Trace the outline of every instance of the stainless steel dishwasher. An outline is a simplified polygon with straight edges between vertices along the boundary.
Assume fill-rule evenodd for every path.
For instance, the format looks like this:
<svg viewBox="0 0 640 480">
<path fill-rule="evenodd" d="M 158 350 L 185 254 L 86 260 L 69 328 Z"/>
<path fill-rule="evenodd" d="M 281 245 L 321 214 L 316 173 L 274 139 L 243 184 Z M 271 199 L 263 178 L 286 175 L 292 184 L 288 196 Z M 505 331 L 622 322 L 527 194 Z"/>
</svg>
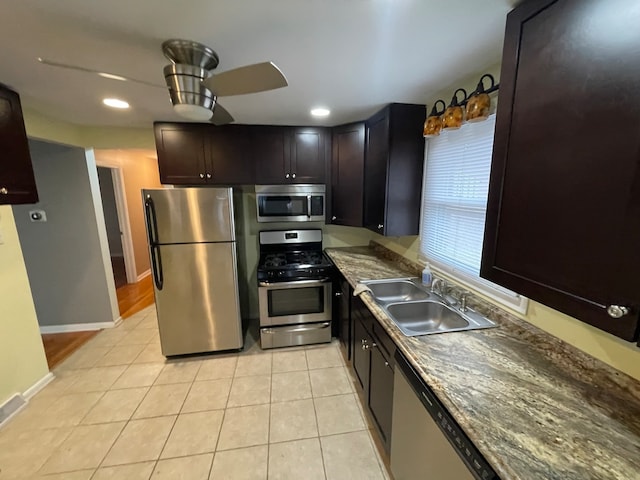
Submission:
<svg viewBox="0 0 640 480">
<path fill-rule="evenodd" d="M 433 393 L 401 353 L 397 350 L 395 370 L 390 464 L 395 480 L 499 480 L 499 478 Z"/>
</svg>

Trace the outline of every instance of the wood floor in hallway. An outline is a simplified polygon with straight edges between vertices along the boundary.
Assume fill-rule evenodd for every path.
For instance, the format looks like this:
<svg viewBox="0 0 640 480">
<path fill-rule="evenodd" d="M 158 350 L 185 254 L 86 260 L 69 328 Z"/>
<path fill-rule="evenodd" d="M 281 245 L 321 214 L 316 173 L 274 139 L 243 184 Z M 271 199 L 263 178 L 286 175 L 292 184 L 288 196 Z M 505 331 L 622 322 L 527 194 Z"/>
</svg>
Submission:
<svg viewBox="0 0 640 480">
<path fill-rule="evenodd" d="M 48 334 L 42 334 L 42 339 L 49 368 L 52 369 L 60 363 L 99 332 L 99 330 L 95 331 L 86 331 Z M 134 284 L 126 284 L 116 290 L 120 314 L 124 322 L 128 317 L 154 303 L 154 294 L 152 280 L 152 276 L 147 276 L 139 282 Z"/>
</svg>

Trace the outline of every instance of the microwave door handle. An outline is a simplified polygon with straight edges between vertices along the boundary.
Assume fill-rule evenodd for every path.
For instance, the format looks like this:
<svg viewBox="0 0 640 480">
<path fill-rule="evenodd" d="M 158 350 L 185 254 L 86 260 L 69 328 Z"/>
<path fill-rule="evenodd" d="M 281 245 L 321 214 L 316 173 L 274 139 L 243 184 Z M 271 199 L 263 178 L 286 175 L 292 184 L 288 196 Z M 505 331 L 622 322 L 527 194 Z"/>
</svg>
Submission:
<svg viewBox="0 0 640 480">
<path fill-rule="evenodd" d="M 311 218 L 312 214 L 312 197 L 311 195 L 307 195 L 307 214 L 308 218 Z"/>
</svg>

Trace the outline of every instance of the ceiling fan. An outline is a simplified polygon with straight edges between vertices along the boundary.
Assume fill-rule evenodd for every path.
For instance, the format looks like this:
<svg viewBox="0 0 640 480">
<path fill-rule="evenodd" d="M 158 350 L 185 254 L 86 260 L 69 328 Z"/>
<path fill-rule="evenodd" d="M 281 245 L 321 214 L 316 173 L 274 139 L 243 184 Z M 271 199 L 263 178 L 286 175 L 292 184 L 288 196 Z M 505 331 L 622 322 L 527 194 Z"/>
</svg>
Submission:
<svg viewBox="0 0 640 480">
<path fill-rule="evenodd" d="M 218 97 L 255 93 L 284 87 L 288 85 L 285 76 L 273 62 L 266 62 L 253 64 L 216 74 L 212 72 L 218 65 L 220 59 L 214 50 L 198 42 L 179 39 L 170 39 L 162 43 L 163 54 L 172 62 L 163 69 L 170 98 L 175 111 L 180 115 L 191 120 L 210 121 L 217 125 L 233 122 L 233 117 L 217 101 Z M 149 86 L 164 88 L 159 85 L 110 73 L 38 58 L 39 62 L 46 65 L 81 71 L 120 81 L 129 81 Z"/>
</svg>

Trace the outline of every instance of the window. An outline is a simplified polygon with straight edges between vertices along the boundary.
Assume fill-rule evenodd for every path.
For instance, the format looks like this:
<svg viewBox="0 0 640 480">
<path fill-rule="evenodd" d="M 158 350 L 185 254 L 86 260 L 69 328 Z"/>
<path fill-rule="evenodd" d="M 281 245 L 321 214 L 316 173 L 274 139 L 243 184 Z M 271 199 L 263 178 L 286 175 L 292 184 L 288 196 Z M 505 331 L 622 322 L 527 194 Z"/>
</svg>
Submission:
<svg viewBox="0 0 640 480">
<path fill-rule="evenodd" d="M 423 200 L 421 216 L 420 247 L 422 257 L 440 271 L 511 308 L 522 313 L 526 313 L 527 299 L 479 277 L 495 122 L 495 114 L 485 121 L 463 125 L 459 130 L 444 132 L 439 136 L 428 140 L 423 188 Z"/>
</svg>

